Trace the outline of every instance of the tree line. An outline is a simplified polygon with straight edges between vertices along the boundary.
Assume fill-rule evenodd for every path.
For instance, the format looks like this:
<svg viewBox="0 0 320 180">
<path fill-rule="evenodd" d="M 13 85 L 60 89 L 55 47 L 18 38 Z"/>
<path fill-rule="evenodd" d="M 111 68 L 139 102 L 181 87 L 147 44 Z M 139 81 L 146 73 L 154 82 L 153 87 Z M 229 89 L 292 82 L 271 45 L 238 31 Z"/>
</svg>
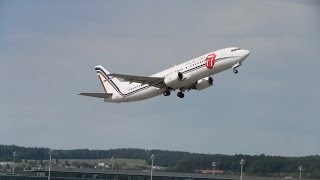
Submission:
<svg viewBox="0 0 320 180">
<path fill-rule="evenodd" d="M 298 167 L 301 165 L 303 168 L 303 177 L 308 178 L 320 178 L 320 155 L 298 157 L 268 156 L 263 154 L 259 155 L 246 155 L 238 154 L 234 155 L 212 154 L 207 154 L 162 150 L 149 150 L 133 148 L 122 148 L 120 149 L 96 150 L 83 149 L 65 150 L 54 150 L 52 154 L 52 159 L 107 159 L 112 157 L 116 158 L 137 159 L 144 159 L 150 166 L 151 162 L 150 158 L 153 153 L 155 156 L 154 165 L 159 166 L 167 167 L 167 171 L 184 172 L 196 172 L 201 169 L 212 169 L 212 162 L 216 163 L 216 169 L 223 170 L 227 174 L 239 174 L 240 170 L 240 159 L 244 159 L 245 163 L 242 170 L 248 175 L 263 176 L 292 176 L 297 177 L 299 173 Z M 44 160 L 49 158 L 49 148 L 39 147 L 23 147 L 12 145 L 0 145 L 0 161 L 13 161 L 13 152 L 17 153 L 16 161 L 18 162 L 22 160 Z"/>
</svg>

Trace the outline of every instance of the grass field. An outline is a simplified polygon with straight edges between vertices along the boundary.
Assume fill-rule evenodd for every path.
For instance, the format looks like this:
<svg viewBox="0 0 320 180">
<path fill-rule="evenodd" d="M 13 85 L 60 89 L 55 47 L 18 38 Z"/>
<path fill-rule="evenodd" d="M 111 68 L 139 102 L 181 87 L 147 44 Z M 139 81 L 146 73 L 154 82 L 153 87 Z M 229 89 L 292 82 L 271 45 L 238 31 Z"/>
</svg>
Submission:
<svg viewBox="0 0 320 180">
<path fill-rule="evenodd" d="M 113 163 L 115 164 L 117 163 L 118 165 L 125 164 L 126 164 L 127 167 L 130 168 L 137 166 L 148 166 L 145 161 L 146 160 L 138 159 L 113 159 Z M 75 161 L 79 163 L 83 163 L 94 164 L 94 165 L 100 163 L 104 163 L 109 165 L 113 164 L 112 163 L 111 159 L 59 159 L 60 162 L 69 161 Z"/>
</svg>

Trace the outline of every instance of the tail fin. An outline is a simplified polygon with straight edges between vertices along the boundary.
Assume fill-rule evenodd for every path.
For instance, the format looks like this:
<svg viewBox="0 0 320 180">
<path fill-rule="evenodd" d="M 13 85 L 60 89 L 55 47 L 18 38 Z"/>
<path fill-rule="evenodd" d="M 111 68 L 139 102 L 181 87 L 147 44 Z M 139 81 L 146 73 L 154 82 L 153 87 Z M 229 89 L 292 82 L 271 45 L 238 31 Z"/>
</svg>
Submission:
<svg viewBox="0 0 320 180">
<path fill-rule="evenodd" d="M 99 65 L 95 67 L 96 72 L 99 79 L 106 93 L 111 93 L 116 94 L 122 96 L 124 95 L 124 91 L 125 85 L 124 83 L 120 81 L 116 78 L 109 75 L 110 74 L 103 66 Z"/>
</svg>

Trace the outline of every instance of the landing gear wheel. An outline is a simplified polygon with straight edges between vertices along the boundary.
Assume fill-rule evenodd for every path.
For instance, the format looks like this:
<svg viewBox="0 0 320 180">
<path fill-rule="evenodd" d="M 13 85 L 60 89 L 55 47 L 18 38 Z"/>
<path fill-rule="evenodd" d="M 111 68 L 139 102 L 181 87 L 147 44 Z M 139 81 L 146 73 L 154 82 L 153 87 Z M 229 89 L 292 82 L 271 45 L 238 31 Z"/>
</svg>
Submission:
<svg viewBox="0 0 320 180">
<path fill-rule="evenodd" d="M 184 93 L 182 92 L 178 92 L 177 95 L 178 97 L 183 98 L 184 98 Z"/>
<path fill-rule="evenodd" d="M 163 92 L 164 97 L 165 96 L 168 96 L 172 93 L 168 90 L 167 90 Z"/>
<path fill-rule="evenodd" d="M 233 73 L 236 74 L 238 73 L 238 70 L 237 69 L 233 69 Z"/>
</svg>

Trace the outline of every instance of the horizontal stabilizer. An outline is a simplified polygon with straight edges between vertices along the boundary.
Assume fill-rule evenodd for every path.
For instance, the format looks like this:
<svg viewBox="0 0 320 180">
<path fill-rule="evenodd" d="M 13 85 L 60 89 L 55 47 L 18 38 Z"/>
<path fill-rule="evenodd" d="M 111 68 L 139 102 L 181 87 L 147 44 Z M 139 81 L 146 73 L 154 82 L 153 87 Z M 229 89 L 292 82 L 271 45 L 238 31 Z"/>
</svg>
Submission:
<svg viewBox="0 0 320 180">
<path fill-rule="evenodd" d="M 80 93 L 79 95 L 87 96 L 101 98 L 108 98 L 112 96 L 112 93 Z"/>
</svg>

